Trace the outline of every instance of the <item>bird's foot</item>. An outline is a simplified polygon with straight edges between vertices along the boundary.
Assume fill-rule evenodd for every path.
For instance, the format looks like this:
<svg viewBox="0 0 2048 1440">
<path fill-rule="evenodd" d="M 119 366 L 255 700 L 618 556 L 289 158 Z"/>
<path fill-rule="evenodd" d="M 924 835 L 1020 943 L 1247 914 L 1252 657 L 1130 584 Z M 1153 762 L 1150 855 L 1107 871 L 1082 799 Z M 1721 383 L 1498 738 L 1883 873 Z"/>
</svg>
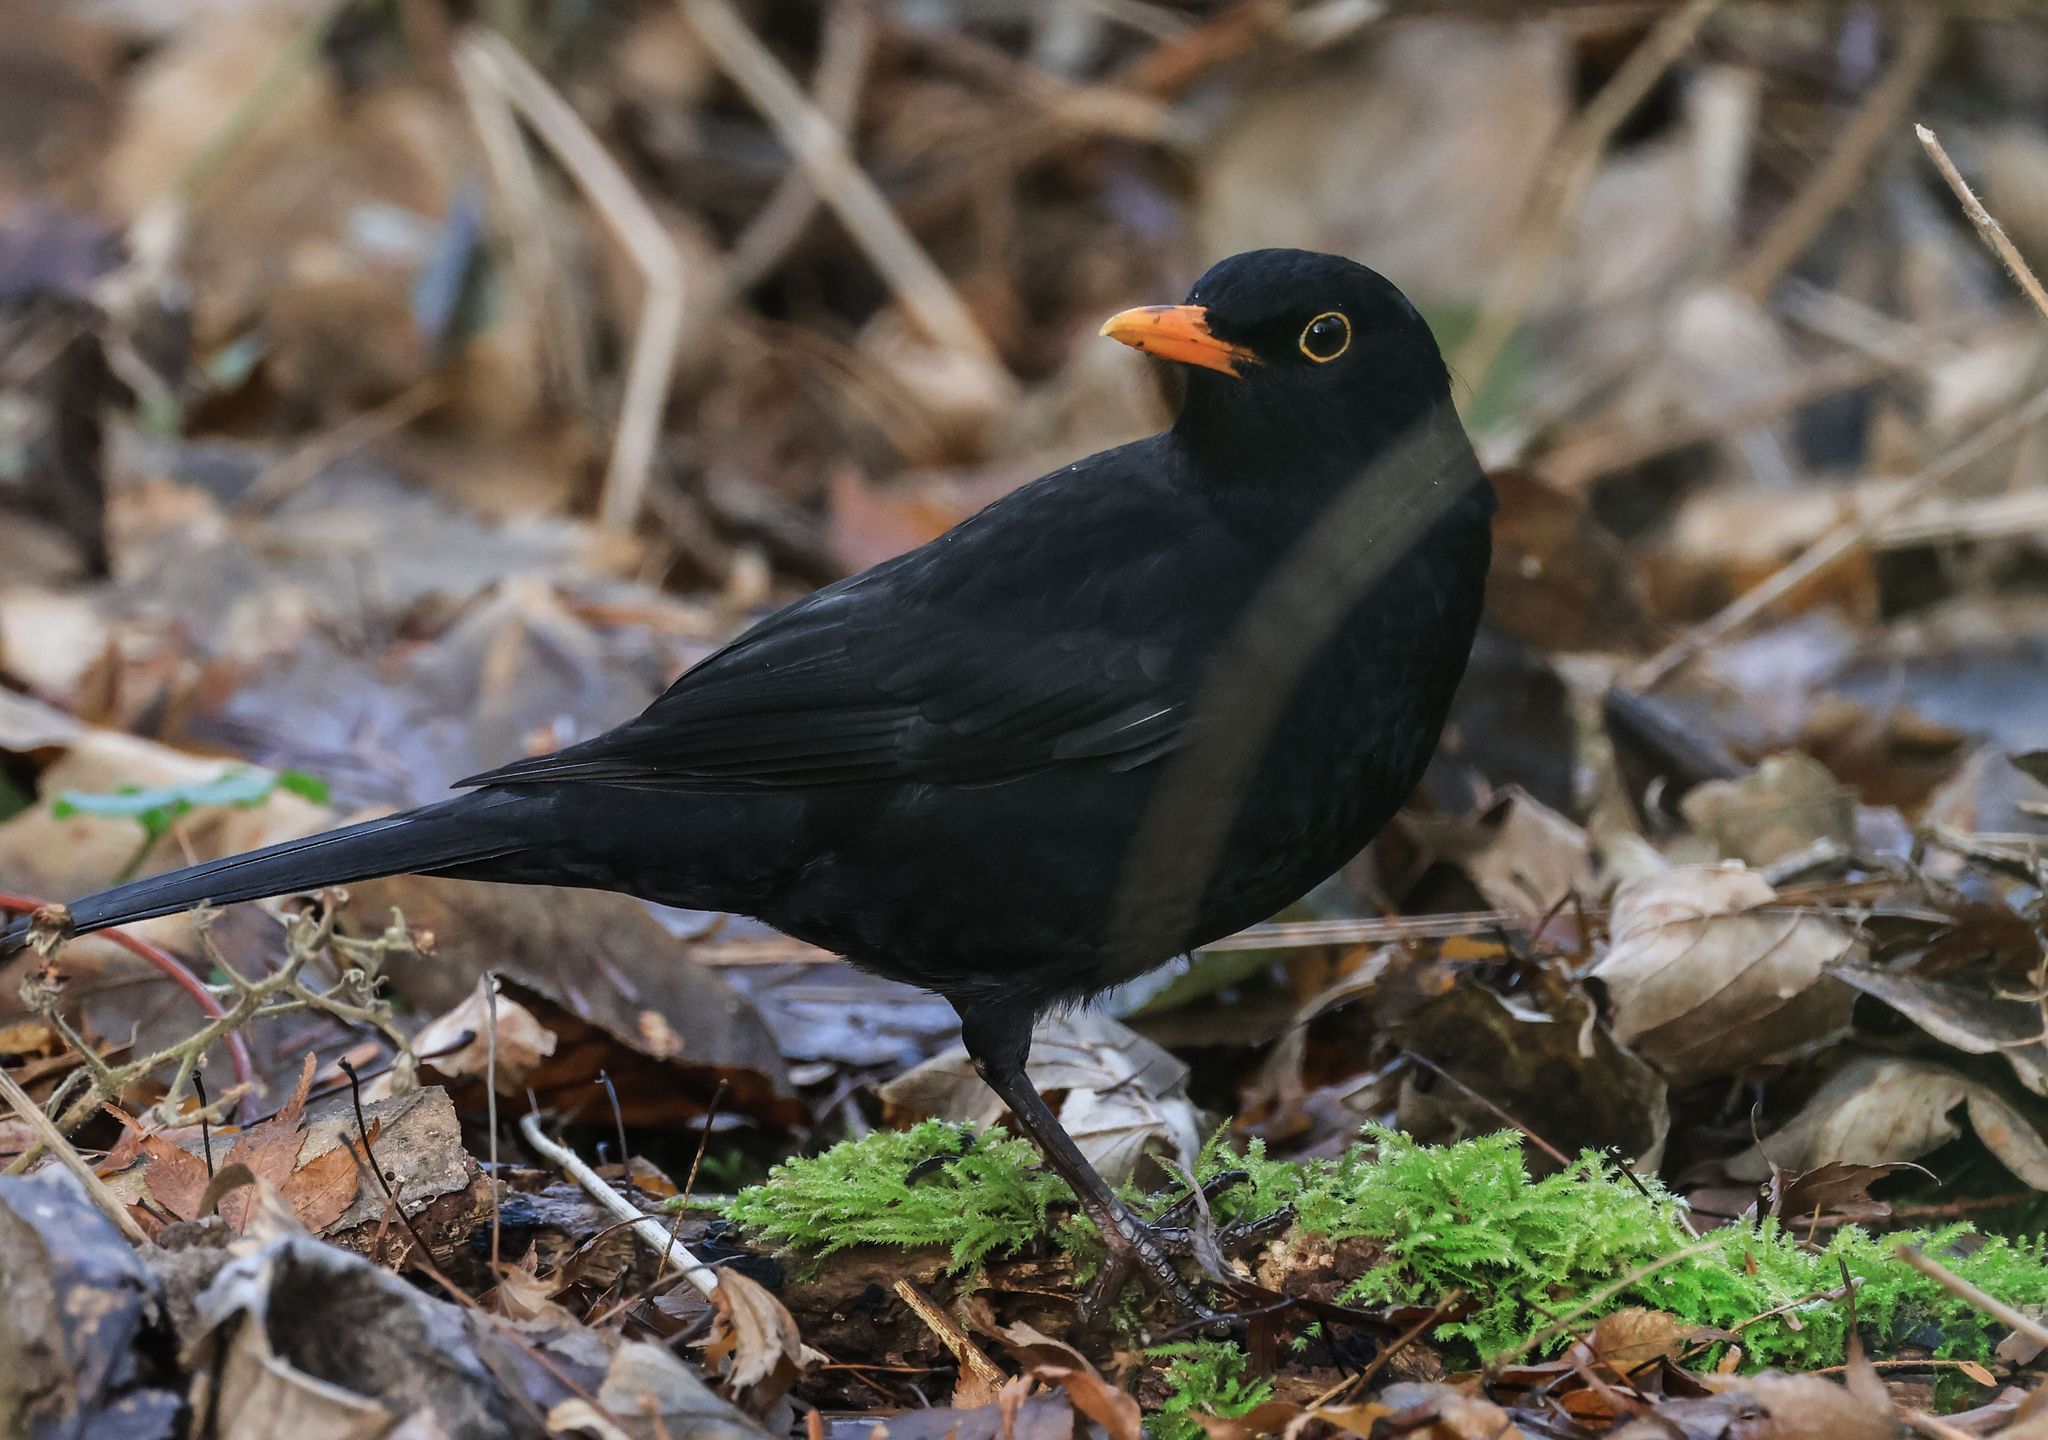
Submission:
<svg viewBox="0 0 2048 1440">
<path fill-rule="evenodd" d="M 1123 1208 L 1102 1230 L 1109 1254 L 1081 1301 L 1080 1317 L 1084 1326 L 1092 1326 L 1106 1317 L 1126 1284 L 1140 1273 L 1202 1332 L 1221 1333 L 1231 1328 L 1232 1316 L 1205 1303 L 1174 1263 L 1175 1257 L 1201 1256 L 1201 1226 L 1207 1225 L 1207 1204 L 1250 1177 L 1244 1171 L 1224 1171 L 1204 1182 L 1199 1189 L 1171 1203 L 1148 1222 Z M 1215 1271 L 1214 1261 L 1235 1248 L 1280 1234 L 1293 1220 L 1292 1210 L 1285 1207 L 1268 1215 L 1234 1223 L 1211 1234 L 1215 1250 L 1203 1268 Z M 1215 1272 L 1211 1278 L 1221 1282 L 1227 1277 Z"/>
</svg>

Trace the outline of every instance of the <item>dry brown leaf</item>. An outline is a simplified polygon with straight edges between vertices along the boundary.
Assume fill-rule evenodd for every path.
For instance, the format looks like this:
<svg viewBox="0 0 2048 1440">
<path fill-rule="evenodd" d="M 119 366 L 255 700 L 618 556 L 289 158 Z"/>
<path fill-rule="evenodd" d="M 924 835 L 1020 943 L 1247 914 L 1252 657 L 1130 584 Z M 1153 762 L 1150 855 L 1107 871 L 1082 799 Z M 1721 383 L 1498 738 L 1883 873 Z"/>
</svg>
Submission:
<svg viewBox="0 0 2048 1440">
<path fill-rule="evenodd" d="M 363 1171 L 347 1140 L 343 1140 L 290 1174 L 278 1188 L 300 1222 L 313 1234 L 320 1234 L 340 1219 L 353 1203 L 361 1185 Z M 380 1122 L 372 1121 L 368 1136 L 374 1146 Z"/>
<path fill-rule="evenodd" d="M 295 1088 L 281 1110 L 238 1137 L 217 1164 L 215 1175 L 237 1165 L 246 1167 L 250 1177 L 277 1190 L 299 1222 L 315 1234 L 333 1225 L 353 1205 L 361 1183 L 361 1167 L 344 1137 L 301 1166 L 298 1159 L 307 1139 L 303 1123 L 305 1104 L 317 1058 L 308 1053 Z M 201 1219 L 213 1177 L 205 1161 L 159 1134 L 144 1134 L 137 1145 L 148 1163 L 140 1179 L 148 1194 L 180 1220 Z M 218 1210 L 224 1222 L 238 1234 L 247 1228 L 260 1186 L 243 1184 L 219 1196 Z M 380 1125 L 373 1123 L 370 1134 L 373 1144 Z"/>
<path fill-rule="evenodd" d="M 202 1200 L 211 1178 L 203 1161 L 159 1135 L 150 1134 L 142 1137 L 140 1145 L 148 1164 L 145 1174 L 145 1185 L 151 1197 L 180 1220 L 193 1221 L 199 1219 Z"/>
<path fill-rule="evenodd" d="M 1725 1163 L 1731 1177 L 1758 1182 L 1768 1179 L 1773 1164 L 1791 1170 L 1809 1170 L 1832 1163 L 1873 1166 L 1919 1157 L 1960 1136 L 1953 1112 L 1962 1107 L 1983 1144 L 2018 1178 L 2037 1189 L 2048 1189 L 2048 1142 L 1994 1089 L 1940 1065 L 1914 1060 L 1864 1056 L 1851 1061 L 1829 1079 L 1798 1114 L 1756 1146 Z"/>
<path fill-rule="evenodd" d="M 1598 1359 L 1623 1376 L 1658 1358 L 1673 1358 L 1697 1336 L 1697 1327 L 1686 1325 L 1667 1312 L 1632 1306 L 1601 1317 L 1584 1343 Z"/>
<path fill-rule="evenodd" d="M 1584 829 L 1517 788 L 1507 791 L 1497 823 L 1491 824 L 1491 840 L 1461 864 L 1490 905 L 1536 920 L 1548 915 L 1571 894 L 1586 896 L 1595 893 L 1591 846 Z"/>
<path fill-rule="evenodd" d="M 1061 1387 L 1078 1412 L 1102 1426 L 1111 1440 L 1143 1440 L 1142 1414 L 1135 1397 L 1109 1384 L 1077 1350 L 1021 1322 L 1001 1332 L 1028 1374 L 1044 1383 Z"/>
<path fill-rule="evenodd" d="M 1768 1372 L 1735 1380 L 1724 1392 L 1704 1398 L 1669 1400 L 1658 1405 L 1654 1416 L 1640 1418 L 1612 1433 L 1611 1440 L 1894 1440 L 1902 1433 L 1898 1418 L 1889 1404 L 1879 1404 L 1821 1376 Z"/>
<path fill-rule="evenodd" d="M 486 1075 L 492 1063 L 491 1029 L 495 1022 L 496 1087 L 501 1094 L 518 1094 L 544 1059 L 555 1054 L 558 1037 L 521 1004 L 503 994 L 487 998 L 480 985 L 461 1004 L 433 1019 L 413 1037 L 413 1049 L 434 1069 L 451 1078 Z"/>
<path fill-rule="evenodd" d="M 1549 1143 L 1569 1155 L 1583 1148 L 1616 1148 L 1650 1171 L 1659 1166 L 1670 1123 L 1667 1081 L 1640 1057 L 1621 1046 L 1595 1020 L 1593 1002 L 1581 992 L 1560 997 L 1545 1011 L 1530 994 L 1502 996 L 1476 983 L 1462 982 L 1418 1007 L 1390 1007 L 1381 1025 L 1391 1041 L 1437 1065 L 1458 1083 L 1422 1083 L 1430 1077 L 1411 1069 L 1400 1078 L 1397 1120 L 1401 1128 L 1436 1141 L 1499 1127 L 1501 1109 L 1532 1127 Z"/>
<path fill-rule="evenodd" d="M 393 907 L 437 937 L 432 958 L 396 957 L 389 968 L 395 992 L 428 1014 L 458 1007 L 474 994 L 479 977 L 489 971 L 557 1037 L 557 1044 L 531 1081 L 543 1106 L 555 1095 L 562 1108 L 583 1103 L 602 1069 L 612 1076 L 626 1125 L 664 1127 L 698 1120 L 725 1081 L 724 1107 L 774 1125 L 794 1124 L 805 1114 L 788 1081 L 786 1061 L 755 1006 L 694 957 L 692 942 L 673 936 L 639 902 L 615 893 L 402 876 L 353 886 L 344 924 L 363 931 L 382 930 Z M 480 1109 L 484 1087 L 471 1082 Z"/>
<path fill-rule="evenodd" d="M 1425 1440 L 1526 1440 L 1527 1432 L 1514 1423 L 1505 1409 L 1478 1394 L 1447 1384 L 1408 1382 L 1389 1386 L 1376 1398 L 1400 1418 L 1388 1427 L 1405 1436 L 1421 1437 Z"/>
<path fill-rule="evenodd" d="M 1820 1215 L 1855 1223 L 1888 1218 L 1892 1207 L 1869 1196 L 1869 1186 L 1889 1174 L 1906 1169 L 1922 1169 L 1909 1163 L 1859 1164 L 1832 1162 L 1795 1174 L 1774 1167 L 1770 1180 L 1766 1214 L 1772 1217 L 1799 1218 Z"/>
<path fill-rule="evenodd" d="M 574 1325 L 574 1317 L 551 1298 L 563 1288 L 557 1275 L 545 1278 L 539 1275 L 538 1253 L 530 1248 L 519 1262 L 502 1268 L 495 1294 L 500 1311 L 516 1321 L 527 1321 L 544 1318 L 556 1325 Z"/>
<path fill-rule="evenodd" d="M 1644 643 L 1651 635 L 1628 548 L 1596 518 L 1584 495 L 1557 488 L 1528 470 L 1508 468 L 1488 472 L 1501 506 L 1494 521 L 1493 556 L 1486 587 L 1488 618 L 1503 631 L 1545 652 L 1626 650 Z"/>
<path fill-rule="evenodd" d="M 244 1163 L 256 1178 L 278 1188 L 281 1193 L 294 1172 L 303 1137 L 301 1125 L 306 1100 L 317 1065 L 317 1056 L 308 1052 L 293 1090 L 281 1109 L 237 1138 L 228 1152 L 223 1164 Z M 245 1190 L 223 1198 L 219 1211 L 231 1230 L 239 1232 L 247 1225 L 253 1195 Z"/>
<path fill-rule="evenodd" d="M 763 1286 L 733 1269 L 722 1270 L 712 1298 L 719 1318 L 703 1349 L 708 1359 L 725 1361 L 724 1378 L 726 1391 L 735 1395 L 753 1391 L 768 1382 L 770 1403 L 785 1390 L 803 1364 L 802 1334 L 785 1306 Z M 749 1401 L 759 1401 L 760 1393 L 749 1395 Z"/>
<path fill-rule="evenodd" d="M 1334 1406 L 1304 1406 L 1290 1401 L 1270 1400 L 1235 1418 L 1200 1414 L 1193 1417 L 1213 1440 L 1254 1440 L 1273 1435 L 1293 1440 L 1312 1425 L 1320 1422 L 1343 1434 L 1370 1438 L 1377 1424 L 1394 1412 L 1378 1403 Z"/>
<path fill-rule="evenodd" d="M 1798 1051 L 1842 1032 L 1848 1025 L 1854 995 L 1824 970 L 1856 953 L 1859 944 L 1849 931 L 1822 915 L 1770 908 L 1776 893 L 1763 877 L 1741 866 L 1679 868 L 1623 884 L 1613 900 L 1611 947 L 1587 973 L 1607 990 L 1614 1035 L 1679 1083 L 1733 1074 L 1748 1066 Z"/>
<path fill-rule="evenodd" d="M 1855 840 L 1856 796 L 1823 765 L 1804 754 L 1792 752 L 1768 756 L 1749 774 L 1730 780 L 1709 780 L 1686 793 L 1680 807 L 1687 821 L 1714 842 L 1721 856 L 1763 867 L 1824 840 L 1848 848 Z"/>
<path fill-rule="evenodd" d="M 2029 987 L 2016 975 L 2014 985 L 1986 985 L 1974 975 L 1943 979 L 1937 966 L 1928 966 L 1928 972 L 1904 972 L 1860 964 L 1840 966 L 1833 973 L 1845 983 L 1887 1004 L 1939 1042 L 1970 1055 L 1999 1055 L 2027 1088 L 2038 1094 L 2048 1094 L 2048 1044 L 2041 1039 L 2042 1025 L 2039 1006 L 2019 997 Z M 1988 953 L 1988 943 L 1980 926 L 1964 931 L 1966 940 L 1985 946 L 1978 953 Z"/>
</svg>

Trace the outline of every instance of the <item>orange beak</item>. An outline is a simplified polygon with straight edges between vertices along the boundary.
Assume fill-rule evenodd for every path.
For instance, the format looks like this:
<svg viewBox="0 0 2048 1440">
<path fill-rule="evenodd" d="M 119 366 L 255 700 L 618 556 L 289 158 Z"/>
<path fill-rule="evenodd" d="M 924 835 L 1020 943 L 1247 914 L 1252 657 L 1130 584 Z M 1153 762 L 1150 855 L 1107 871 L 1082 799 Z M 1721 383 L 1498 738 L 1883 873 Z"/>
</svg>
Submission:
<svg viewBox="0 0 2048 1440">
<path fill-rule="evenodd" d="M 1240 365 L 1261 363 L 1258 356 L 1246 347 L 1231 344 L 1211 334 L 1204 307 L 1192 305 L 1137 307 L 1112 316 L 1098 333 L 1161 359 L 1204 367 L 1237 377 Z"/>
</svg>

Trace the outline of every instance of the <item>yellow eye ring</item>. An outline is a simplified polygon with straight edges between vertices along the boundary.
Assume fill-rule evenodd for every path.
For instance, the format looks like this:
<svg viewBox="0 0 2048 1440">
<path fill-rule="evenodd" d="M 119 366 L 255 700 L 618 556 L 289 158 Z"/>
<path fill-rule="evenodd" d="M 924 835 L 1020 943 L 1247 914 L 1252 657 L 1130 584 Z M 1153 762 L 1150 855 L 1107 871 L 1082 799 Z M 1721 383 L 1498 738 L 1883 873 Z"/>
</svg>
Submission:
<svg viewBox="0 0 2048 1440">
<path fill-rule="evenodd" d="M 1310 360 L 1317 363 L 1328 363 L 1342 356 L 1348 349 L 1352 339 L 1352 327 L 1347 317 L 1339 311 L 1326 311 L 1314 317 L 1303 330 L 1298 340 L 1299 349 Z M 1333 337 L 1337 340 L 1334 349 L 1316 348 L 1327 347 Z M 1336 321 L 1336 329 L 1326 327 L 1326 322 Z M 1318 327 L 1326 328 L 1319 334 Z"/>
</svg>

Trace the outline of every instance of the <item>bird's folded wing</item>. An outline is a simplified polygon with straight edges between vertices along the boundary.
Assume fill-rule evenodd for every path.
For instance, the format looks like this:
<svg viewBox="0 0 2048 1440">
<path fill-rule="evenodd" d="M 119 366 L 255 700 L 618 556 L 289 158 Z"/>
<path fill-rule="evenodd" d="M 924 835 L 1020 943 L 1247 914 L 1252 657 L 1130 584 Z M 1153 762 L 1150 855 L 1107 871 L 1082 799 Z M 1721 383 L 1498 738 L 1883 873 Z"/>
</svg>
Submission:
<svg viewBox="0 0 2048 1440">
<path fill-rule="evenodd" d="M 799 788 L 908 779 L 947 784 L 997 784 L 1065 764 L 1090 763 L 1116 770 L 1142 764 L 1172 750 L 1185 728 L 1190 708 L 1175 658 L 1163 644 L 1089 629 L 1028 636 L 991 633 L 985 622 L 973 631 L 929 611 L 875 617 L 850 594 L 780 615 L 686 673 L 639 718 L 589 741 L 459 782 L 466 785 L 577 781 L 656 789 Z"/>
</svg>

